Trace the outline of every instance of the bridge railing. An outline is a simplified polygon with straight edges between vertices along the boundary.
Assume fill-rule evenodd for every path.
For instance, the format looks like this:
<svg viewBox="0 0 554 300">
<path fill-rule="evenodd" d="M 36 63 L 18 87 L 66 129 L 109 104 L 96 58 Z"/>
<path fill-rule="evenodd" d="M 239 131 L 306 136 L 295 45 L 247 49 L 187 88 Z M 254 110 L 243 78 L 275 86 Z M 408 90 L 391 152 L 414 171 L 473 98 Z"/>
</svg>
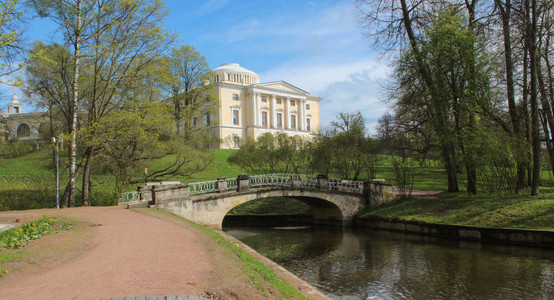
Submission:
<svg viewBox="0 0 554 300">
<path fill-rule="evenodd" d="M 131 192 L 125 192 L 121 194 L 121 198 L 118 199 L 118 203 L 120 204 L 124 203 L 139 202 L 143 199 L 142 194 L 150 193 L 150 191 L 133 191 Z"/>
<path fill-rule="evenodd" d="M 330 189 L 341 190 L 346 190 L 356 192 L 363 193 L 363 190 L 364 186 L 362 181 L 344 180 L 345 179 L 333 178 L 329 178 L 327 184 L 328 185 Z"/>
<path fill-rule="evenodd" d="M 238 188 L 238 182 L 237 178 L 227 178 L 221 179 L 201 182 L 189 183 L 189 195 L 199 195 L 218 192 L 222 191 L 235 190 Z"/>
<path fill-rule="evenodd" d="M 345 180 L 337 178 L 325 178 L 325 183 L 322 183 L 318 177 L 314 175 L 296 174 L 266 174 L 264 175 L 254 175 L 248 177 L 248 187 L 252 188 L 261 187 L 273 187 L 271 186 L 288 187 L 317 188 L 351 192 L 362 193 L 364 186 L 363 182 L 359 181 Z M 234 190 L 238 190 L 239 186 L 239 178 L 221 178 L 217 180 L 189 183 L 188 190 L 188 194 L 192 196 L 213 193 L 224 192 Z M 140 194 L 151 193 L 153 190 L 145 190 L 143 191 L 137 191 L 122 193 L 121 198 L 117 201 L 120 203 L 137 202 L 146 199 Z"/>
<path fill-rule="evenodd" d="M 218 182 L 218 180 L 211 180 L 213 181 L 208 181 L 192 183 L 189 184 L 189 195 L 198 195 L 210 193 L 214 193 L 219 191 Z"/>
</svg>

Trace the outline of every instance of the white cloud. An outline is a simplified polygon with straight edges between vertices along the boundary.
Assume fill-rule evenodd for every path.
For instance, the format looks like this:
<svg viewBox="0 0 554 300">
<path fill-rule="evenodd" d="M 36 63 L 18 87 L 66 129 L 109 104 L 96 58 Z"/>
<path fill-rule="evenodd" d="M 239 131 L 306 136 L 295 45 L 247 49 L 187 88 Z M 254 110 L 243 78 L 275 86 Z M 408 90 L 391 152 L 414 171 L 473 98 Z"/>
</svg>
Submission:
<svg viewBox="0 0 554 300">
<path fill-rule="evenodd" d="M 225 7 L 231 0 L 212 0 L 205 2 L 199 9 L 194 12 L 195 15 L 200 16 L 215 12 L 216 11 Z"/>
<path fill-rule="evenodd" d="M 382 87 L 387 80 L 389 72 L 388 62 L 377 59 L 368 58 L 361 61 L 352 62 L 341 64 L 329 64 L 287 65 L 259 73 L 262 81 L 274 81 L 283 80 L 309 92 L 310 94 L 322 97 L 321 112 L 321 122 L 324 127 L 340 112 L 355 112 L 360 111 L 365 117 L 367 127 L 371 129 L 376 125 L 378 120 L 387 109 L 383 101 Z"/>
</svg>

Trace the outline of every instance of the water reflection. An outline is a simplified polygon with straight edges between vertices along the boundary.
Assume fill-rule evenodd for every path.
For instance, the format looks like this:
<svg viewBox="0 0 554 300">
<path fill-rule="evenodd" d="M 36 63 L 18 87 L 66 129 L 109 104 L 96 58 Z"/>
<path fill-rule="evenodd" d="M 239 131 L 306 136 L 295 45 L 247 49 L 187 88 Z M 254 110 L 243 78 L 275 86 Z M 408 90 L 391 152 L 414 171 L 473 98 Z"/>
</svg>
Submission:
<svg viewBox="0 0 554 300">
<path fill-rule="evenodd" d="M 554 251 L 546 249 L 529 248 L 462 242 L 411 235 L 367 230 L 361 231 L 341 230 L 325 228 L 309 228 L 290 230 L 263 228 L 234 228 L 226 230 L 251 247 L 336 299 L 365 299 L 369 298 L 382 299 L 503 299 L 512 298 L 535 299 L 550 299 L 554 293 Z"/>
</svg>

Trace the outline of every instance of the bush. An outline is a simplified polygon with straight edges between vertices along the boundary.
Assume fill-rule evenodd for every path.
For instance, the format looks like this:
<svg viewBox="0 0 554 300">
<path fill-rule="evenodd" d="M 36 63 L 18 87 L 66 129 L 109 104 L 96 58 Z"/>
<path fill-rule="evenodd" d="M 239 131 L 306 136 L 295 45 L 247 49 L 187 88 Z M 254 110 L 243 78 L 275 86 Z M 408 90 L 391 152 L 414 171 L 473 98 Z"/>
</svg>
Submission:
<svg viewBox="0 0 554 300">
<path fill-rule="evenodd" d="M 97 186 L 91 191 L 90 196 L 90 206 L 114 206 L 118 204 L 118 200 L 121 195 L 121 189 L 113 185 L 106 184 Z"/>
</svg>

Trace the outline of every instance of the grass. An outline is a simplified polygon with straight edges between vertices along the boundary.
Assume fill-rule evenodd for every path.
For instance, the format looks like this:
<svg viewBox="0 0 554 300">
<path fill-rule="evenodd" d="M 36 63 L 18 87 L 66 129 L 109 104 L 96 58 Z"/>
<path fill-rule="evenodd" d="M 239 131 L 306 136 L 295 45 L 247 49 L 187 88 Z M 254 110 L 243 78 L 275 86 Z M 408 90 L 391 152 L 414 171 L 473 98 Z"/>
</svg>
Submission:
<svg viewBox="0 0 554 300">
<path fill-rule="evenodd" d="M 44 216 L 36 220 L 31 221 L 15 228 L 0 232 L 0 251 L 7 249 L 17 249 L 25 247 L 30 241 L 38 239 L 44 235 L 49 234 L 57 230 L 70 228 L 71 226 L 57 218 L 55 218 L 48 216 Z M 20 260 L 23 255 L 23 252 L 7 253 L 0 252 L 0 263 L 10 262 Z M 0 276 L 8 273 L 7 269 L 0 266 Z"/>
<path fill-rule="evenodd" d="M 234 208 L 228 212 L 228 215 L 294 215 L 311 214 L 311 208 L 306 203 L 292 198 L 281 197 L 279 198 L 275 198 L 261 199 L 247 202 Z"/>
<path fill-rule="evenodd" d="M 529 197 L 525 195 L 489 195 L 481 193 L 476 196 L 467 196 L 463 192 L 458 195 L 441 195 L 440 201 L 412 200 L 408 203 L 398 202 L 379 209 L 379 211 L 364 211 L 363 214 L 381 214 L 403 218 L 427 220 L 435 222 L 449 222 L 500 227 L 511 226 L 517 228 L 548 228 L 552 226 L 552 211 L 546 208 L 554 198 L 554 180 L 550 171 L 542 171 L 541 176 L 541 197 Z M 55 207 L 54 171 L 51 160 L 51 150 L 45 149 L 21 157 L 0 161 L 0 210 L 14 210 Z M 178 177 L 170 179 L 183 182 L 193 182 L 214 180 L 220 177 L 232 178 L 244 173 L 238 166 L 226 163 L 227 158 L 237 150 L 210 150 L 214 156 L 214 162 L 209 165 L 207 169 L 191 177 Z M 248 203 L 235 209 L 232 214 L 287 214 L 304 213 L 306 209 L 301 202 L 291 201 L 282 206 L 282 200 L 265 199 Z M 414 169 L 414 189 L 429 190 L 445 190 L 447 186 L 445 172 L 438 163 L 433 163 Z M 113 184 L 113 175 L 96 170 L 93 180 L 92 196 L 98 200 L 92 200 L 93 204 L 106 205 L 114 202 L 113 195 L 117 194 L 116 188 Z M 377 169 L 377 178 L 383 178 L 395 184 L 395 177 L 392 167 L 382 166 Z M 465 185 L 465 175 L 459 174 L 459 186 L 462 191 Z M 67 179 L 64 169 L 61 174 L 60 186 L 64 187 Z M 136 190 L 136 185 L 130 185 L 124 189 L 128 191 Z M 380 164 L 391 165 L 390 160 L 383 158 Z M 77 194 L 81 193 L 78 186 Z"/>
<path fill-rule="evenodd" d="M 238 257 L 243 264 L 241 268 L 245 274 L 249 277 L 253 284 L 267 296 L 269 296 L 270 291 L 267 290 L 262 282 L 267 282 L 273 290 L 278 291 L 284 299 L 308 299 L 303 295 L 297 289 L 281 277 L 270 267 L 264 264 L 251 255 L 237 244 L 231 242 L 223 237 L 214 230 L 190 221 L 186 219 L 162 210 L 157 210 L 161 213 L 178 219 L 195 228 L 203 233 L 221 247 L 227 251 Z"/>
<path fill-rule="evenodd" d="M 399 200 L 376 208 L 364 210 L 357 215 L 358 219 L 373 216 L 422 221 L 432 223 L 467 225 L 497 228 L 517 228 L 554 230 L 554 194 L 547 194 L 537 197 L 522 195 L 484 195 L 472 196 L 465 194 L 456 194 L 442 193 L 435 199 L 415 199 Z"/>
</svg>

